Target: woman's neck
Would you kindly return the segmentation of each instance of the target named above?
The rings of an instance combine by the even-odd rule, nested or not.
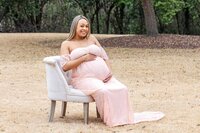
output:
[[[72,41],[77,44],[82,45],[84,45],[88,43],[88,39],[86,38],[73,38]]]
[[[76,36],[72,39],[75,41],[82,41],[86,40],[86,37],[82,37]]]

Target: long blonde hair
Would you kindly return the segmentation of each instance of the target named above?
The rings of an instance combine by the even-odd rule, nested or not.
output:
[[[88,38],[90,36],[91,32],[89,20],[84,16],[83,15],[80,15],[76,16],[73,20],[70,28],[70,32],[68,37],[67,40],[71,40],[75,37],[76,33],[76,30],[79,20],[84,19],[88,22],[88,26],[89,30],[87,35],[86,38]]]

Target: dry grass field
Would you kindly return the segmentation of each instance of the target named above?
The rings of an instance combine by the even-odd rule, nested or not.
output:
[[[47,56],[59,54],[59,44],[65,39],[67,35],[62,33],[8,33],[0,33],[0,99],[0,132],[3,133],[95,133],[124,133],[128,132],[141,133],[200,133],[200,49],[165,49],[131,48],[127,48],[105,47],[112,63],[112,69],[115,77],[128,86],[132,107],[135,112],[148,111],[163,111],[167,116],[161,120],[154,122],[148,122],[132,125],[127,125],[110,128],[103,124],[102,121],[96,118],[95,104],[90,104],[90,120],[88,125],[83,125],[82,104],[74,103],[68,103],[66,118],[60,118],[60,113],[61,103],[58,102],[54,118],[54,122],[48,123],[48,115],[50,106],[50,102],[47,96],[47,93],[44,64],[42,62],[43,58]],[[113,37],[106,35],[96,35],[98,39]]]

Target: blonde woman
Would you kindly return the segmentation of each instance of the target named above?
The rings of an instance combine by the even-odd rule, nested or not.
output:
[[[85,94],[90,95],[95,99],[96,105],[101,118],[105,124],[111,127],[115,126],[128,124],[132,124],[144,121],[149,121],[158,120],[165,116],[162,112],[151,112],[133,113],[128,100],[128,90],[126,86],[120,82],[113,76],[109,63],[109,59],[105,51],[101,46],[97,39],[91,34],[90,28],[90,24],[87,18],[81,15],[77,15],[73,20],[71,26],[69,35],[66,41],[63,42],[61,46],[61,55],[62,59],[61,64],[64,71],[72,70],[72,78],[71,83],[75,88],[79,89],[85,93]]]

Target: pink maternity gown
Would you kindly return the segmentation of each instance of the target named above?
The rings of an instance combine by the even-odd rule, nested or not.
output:
[[[72,70],[72,79],[71,83],[75,88],[79,89],[85,93],[85,94],[90,95],[95,99],[96,105],[101,118],[105,124],[111,127],[119,125],[131,124],[138,123],[144,121],[149,121],[158,120],[164,117],[164,114],[161,112],[149,112],[133,113],[129,103],[128,96],[128,90],[126,86],[121,83],[113,77],[109,81],[105,83],[102,81],[110,75],[110,71],[105,62],[108,58],[103,48],[98,46],[94,44],[89,45],[89,46],[81,48],[77,48],[68,55],[63,55],[62,58],[61,65],[66,64],[69,60],[73,60],[85,54],[89,53],[93,54],[97,56],[95,60],[82,63],[76,68]]]

